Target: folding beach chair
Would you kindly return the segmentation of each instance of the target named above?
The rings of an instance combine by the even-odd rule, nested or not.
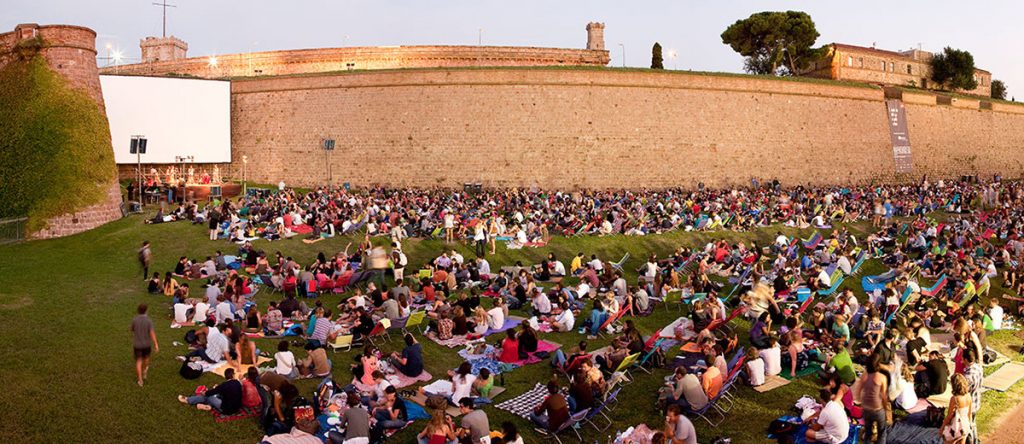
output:
[[[595,407],[590,410],[583,420],[583,422],[587,423],[594,427],[597,431],[602,432],[612,425],[613,421],[608,416],[603,413],[603,411],[608,404],[614,402],[618,394],[621,390],[621,386],[610,393],[610,394]],[[601,416],[608,423],[602,427],[593,421],[596,416]]]
[[[625,263],[630,257],[630,253],[626,252],[622,258],[618,262],[612,263],[609,265],[614,269],[620,271],[622,271]]]
[[[347,351],[352,350],[354,335],[344,335],[336,337],[334,341],[328,343],[328,347],[332,349],[335,353],[339,349],[343,348]]]
[[[404,324],[401,329],[404,334],[408,334],[412,328],[417,328],[422,334],[422,327],[424,323],[426,316],[426,311],[421,310],[411,313]]]
[[[580,442],[584,442],[582,437],[577,429],[576,425],[586,418],[591,409],[584,409],[574,414],[553,432],[549,432],[548,430],[537,428],[534,429],[542,435],[554,438],[559,444],[563,444],[559,436],[561,434],[566,430],[571,430],[577,437]]]
[[[933,297],[939,293],[944,288],[948,281],[948,278],[946,274],[942,274],[938,279],[931,287],[921,290],[921,294],[924,296]]]

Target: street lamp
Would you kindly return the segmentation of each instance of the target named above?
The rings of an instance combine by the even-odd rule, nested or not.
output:
[[[621,47],[622,53],[622,65],[623,69],[626,65],[625,58],[625,48],[623,43],[622,43],[617,44]]]
[[[242,156],[243,166],[242,170],[243,186],[243,191],[242,195],[246,197],[247,187],[247,183],[246,168],[248,159],[246,154]]]

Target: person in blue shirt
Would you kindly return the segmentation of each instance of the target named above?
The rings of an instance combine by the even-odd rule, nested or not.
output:
[[[411,334],[406,334],[404,338],[406,345],[400,355],[392,351],[391,360],[394,366],[403,374],[410,377],[416,377],[423,373],[423,362],[421,345],[415,339]]]

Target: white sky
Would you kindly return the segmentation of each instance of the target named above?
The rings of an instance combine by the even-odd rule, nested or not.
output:
[[[665,59],[666,68],[742,72],[742,58],[721,42],[719,35],[731,22],[762,10],[803,10],[812,16],[821,35],[818,45],[834,41],[865,46],[875,43],[881,49],[904,50],[921,44],[924,50],[936,51],[947,45],[974,53],[976,65],[1007,83],[1010,97],[1018,92],[1024,101],[1024,60],[1021,56],[1024,39],[1024,2],[1001,0],[974,3],[944,0],[922,1],[775,1],[761,0],[711,1],[679,0],[675,1],[491,0],[388,0],[366,1],[319,0],[167,0],[178,7],[168,9],[168,32],[187,41],[192,56],[267,50],[346,46],[451,44],[474,45],[482,27],[483,44],[581,48],[585,46],[587,21],[606,22],[606,45],[616,66],[621,65],[624,45],[627,66],[649,66],[651,45],[656,41],[678,53],[677,60]],[[101,57],[108,43],[124,52],[127,64],[139,59],[138,39],[161,33],[161,8],[153,5],[154,0],[5,0],[0,11],[0,30],[12,30],[16,24],[25,22],[81,24],[97,30]]]

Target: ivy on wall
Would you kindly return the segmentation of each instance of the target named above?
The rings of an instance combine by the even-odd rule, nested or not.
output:
[[[29,233],[45,228],[47,219],[75,211],[103,201],[116,171],[107,119],[93,99],[83,92],[70,87],[65,79],[49,67],[45,59],[36,53],[23,53],[0,70],[0,181],[0,217],[30,217],[26,228]]]

